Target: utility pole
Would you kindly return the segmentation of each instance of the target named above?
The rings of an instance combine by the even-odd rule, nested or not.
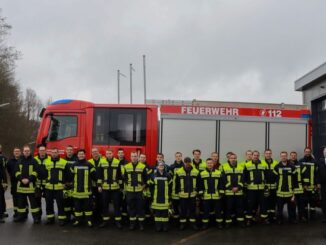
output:
[[[118,104],[120,104],[120,71],[118,68],[117,73],[117,83],[118,97]]]
[[[118,94],[118,104],[120,104],[120,76],[127,77],[125,75],[121,73],[119,69],[117,71],[117,88],[118,92],[117,90]]]
[[[146,91],[146,57],[147,56],[143,55],[143,71],[144,87],[144,104],[146,104],[146,98],[147,100]]]
[[[132,63],[130,63],[130,104],[134,103],[133,102],[132,93],[132,72],[135,71],[132,65]]]

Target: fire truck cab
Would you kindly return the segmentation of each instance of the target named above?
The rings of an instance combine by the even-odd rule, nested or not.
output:
[[[109,148],[113,150],[115,155],[120,148],[124,149],[127,159],[131,152],[135,151],[139,153],[147,153],[149,162],[154,162],[157,149],[158,125],[158,111],[157,106],[149,105],[123,105],[97,104],[83,101],[66,99],[53,102],[47,108],[43,109],[40,116],[42,117],[41,123],[36,141],[36,145],[44,145],[49,149],[56,147],[63,156],[66,147],[69,145],[73,146],[75,150],[81,148],[85,149],[88,157],[90,157],[91,147],[96,147],[100,150],[101,154],[105,154],[105,150]]]

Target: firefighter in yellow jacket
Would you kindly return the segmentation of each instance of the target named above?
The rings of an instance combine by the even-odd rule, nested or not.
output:
[[[144,222],[145,218],[144,205],[144,201],[143,192],[147,185],[147,169],[145,164],[139,162],[137,152],[131,152],[131,161],[123,167],[123,172],[124,188],[126,192],[126,199],[128,207],[130,224],[129,229],[133,231],[136,227],[136,222],[138,218],[139,229],[144,231]]]
[[[59,157],[59,153],[57,148],[53,148],[51,152],[51,156],[45,160],[45,171],[44,175],[45,183],[45,188],[46,210],[47,220],[46,224],[54,224],[55,220],[54,207],[54,199],[56,201],[58,212],[59,225],[62,226],[64,225],[67,217],[64,210],[64,206],[63,199],[64,199],[63,192],[65,186],[65,182],[70,170],[67,166],[67,161]]]
[[[184,166],[176,172],[176,190],[179,195],[180,201],[180,230],[184,230],[188,218],[194,230],[198,230],[196,223],[196,198],[198,193],[199,187],[199,172],[196,168],[192,166],[191,160],[188,156],[184,160]]]
[[[123,188],[123,183],[121,167],[120,161],[116,158],[113,157],[113,151],[109,148],[106,152],[106,157],[102,159],[99,163],[97,174],[98,174],[98,189],[102,196],[102,223],[100,224],[100,228],[106,227],[110,218],[109,215],[109,202],[112,201],[114,212],[114,216],[115,224],[118,229],[122,229],[121,202],[122,201],[121,196],[121,192]]]
[[[38,151],[38,155],[34,157],[35,159],[38,163],[38,177],[36,181],[36,186],[35,193],[37,204],[40,209],[40,214],[42,217],[42,197],[44,197],[45,191],[45,181],[40,173],[45,171],[45,161],[49,159],[50,157],[47,155],[45,146],[39,146]]]
[[[226,210],[225,225],[226,228],[229,228],[232,222],[232,214],[235,213],[237,222],[239,223],[241,227],[245,227],[244,218],[244,202],[243,198],[244,178],[244,166],[237,163],[237,157],[235,153],[230,153],[229,159],[227,163],[223,164],[223,178],[225,193]]]
[[[219,229],[223,228],[222,205],[221,201],[221,197],[224,192],[223,188],[222,175],[221,171],[218,168],[214,168],[214,164],[213,159],[209,158],[206,160],[207,168],[200,173],[200,189],[199,193],[203,200],[203,211],[204,211],[202,220],[203,226],[202,228],[204,229],[208,228],[210,213],[213,211],[215,214],[215,221]]]

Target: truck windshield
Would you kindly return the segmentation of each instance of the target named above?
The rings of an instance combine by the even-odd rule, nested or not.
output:
[[[77,116],[57,115],[53,116],[51,116],[51,123],[49,132],[48,137],[48,141],[55,141],[64,139],[69,137],[73,137],[77,136]]]
[[[146,109],[125,109],[103,108],[98,108],[94,110],[93,142],[94,144],[103,145],[136,145],[141,146],[145,145],[146,133]]]

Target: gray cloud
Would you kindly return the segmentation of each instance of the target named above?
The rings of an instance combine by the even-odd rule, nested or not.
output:
[[[321,0],[312,1],[296,0],[273,1],[245,0],[165,1],[105,1],[59,0],[55,1],[33,0],[28,1],[4,0],[2,4],[2,13],[13,27],[8,43],[14,46],[23,53],[23,57],[17,64],[17,78],[24,87],[32,87],[44,99],[74,98],[108,103],[117,101],[116,88],[116,70],[120,69],[128,78],[121,78],[122,88],[122,101],[129,103],[129,62],[133,63],[136,70],[134,74],[134,97],[136,102],[143,102],[142,71],[142,54],[147,54],[148,97],[155,99],[188,99],[292,103],[301,103],[301,94],[294,91],[294,80],[325,61],[326,34],[324,30],[326,2]]]

